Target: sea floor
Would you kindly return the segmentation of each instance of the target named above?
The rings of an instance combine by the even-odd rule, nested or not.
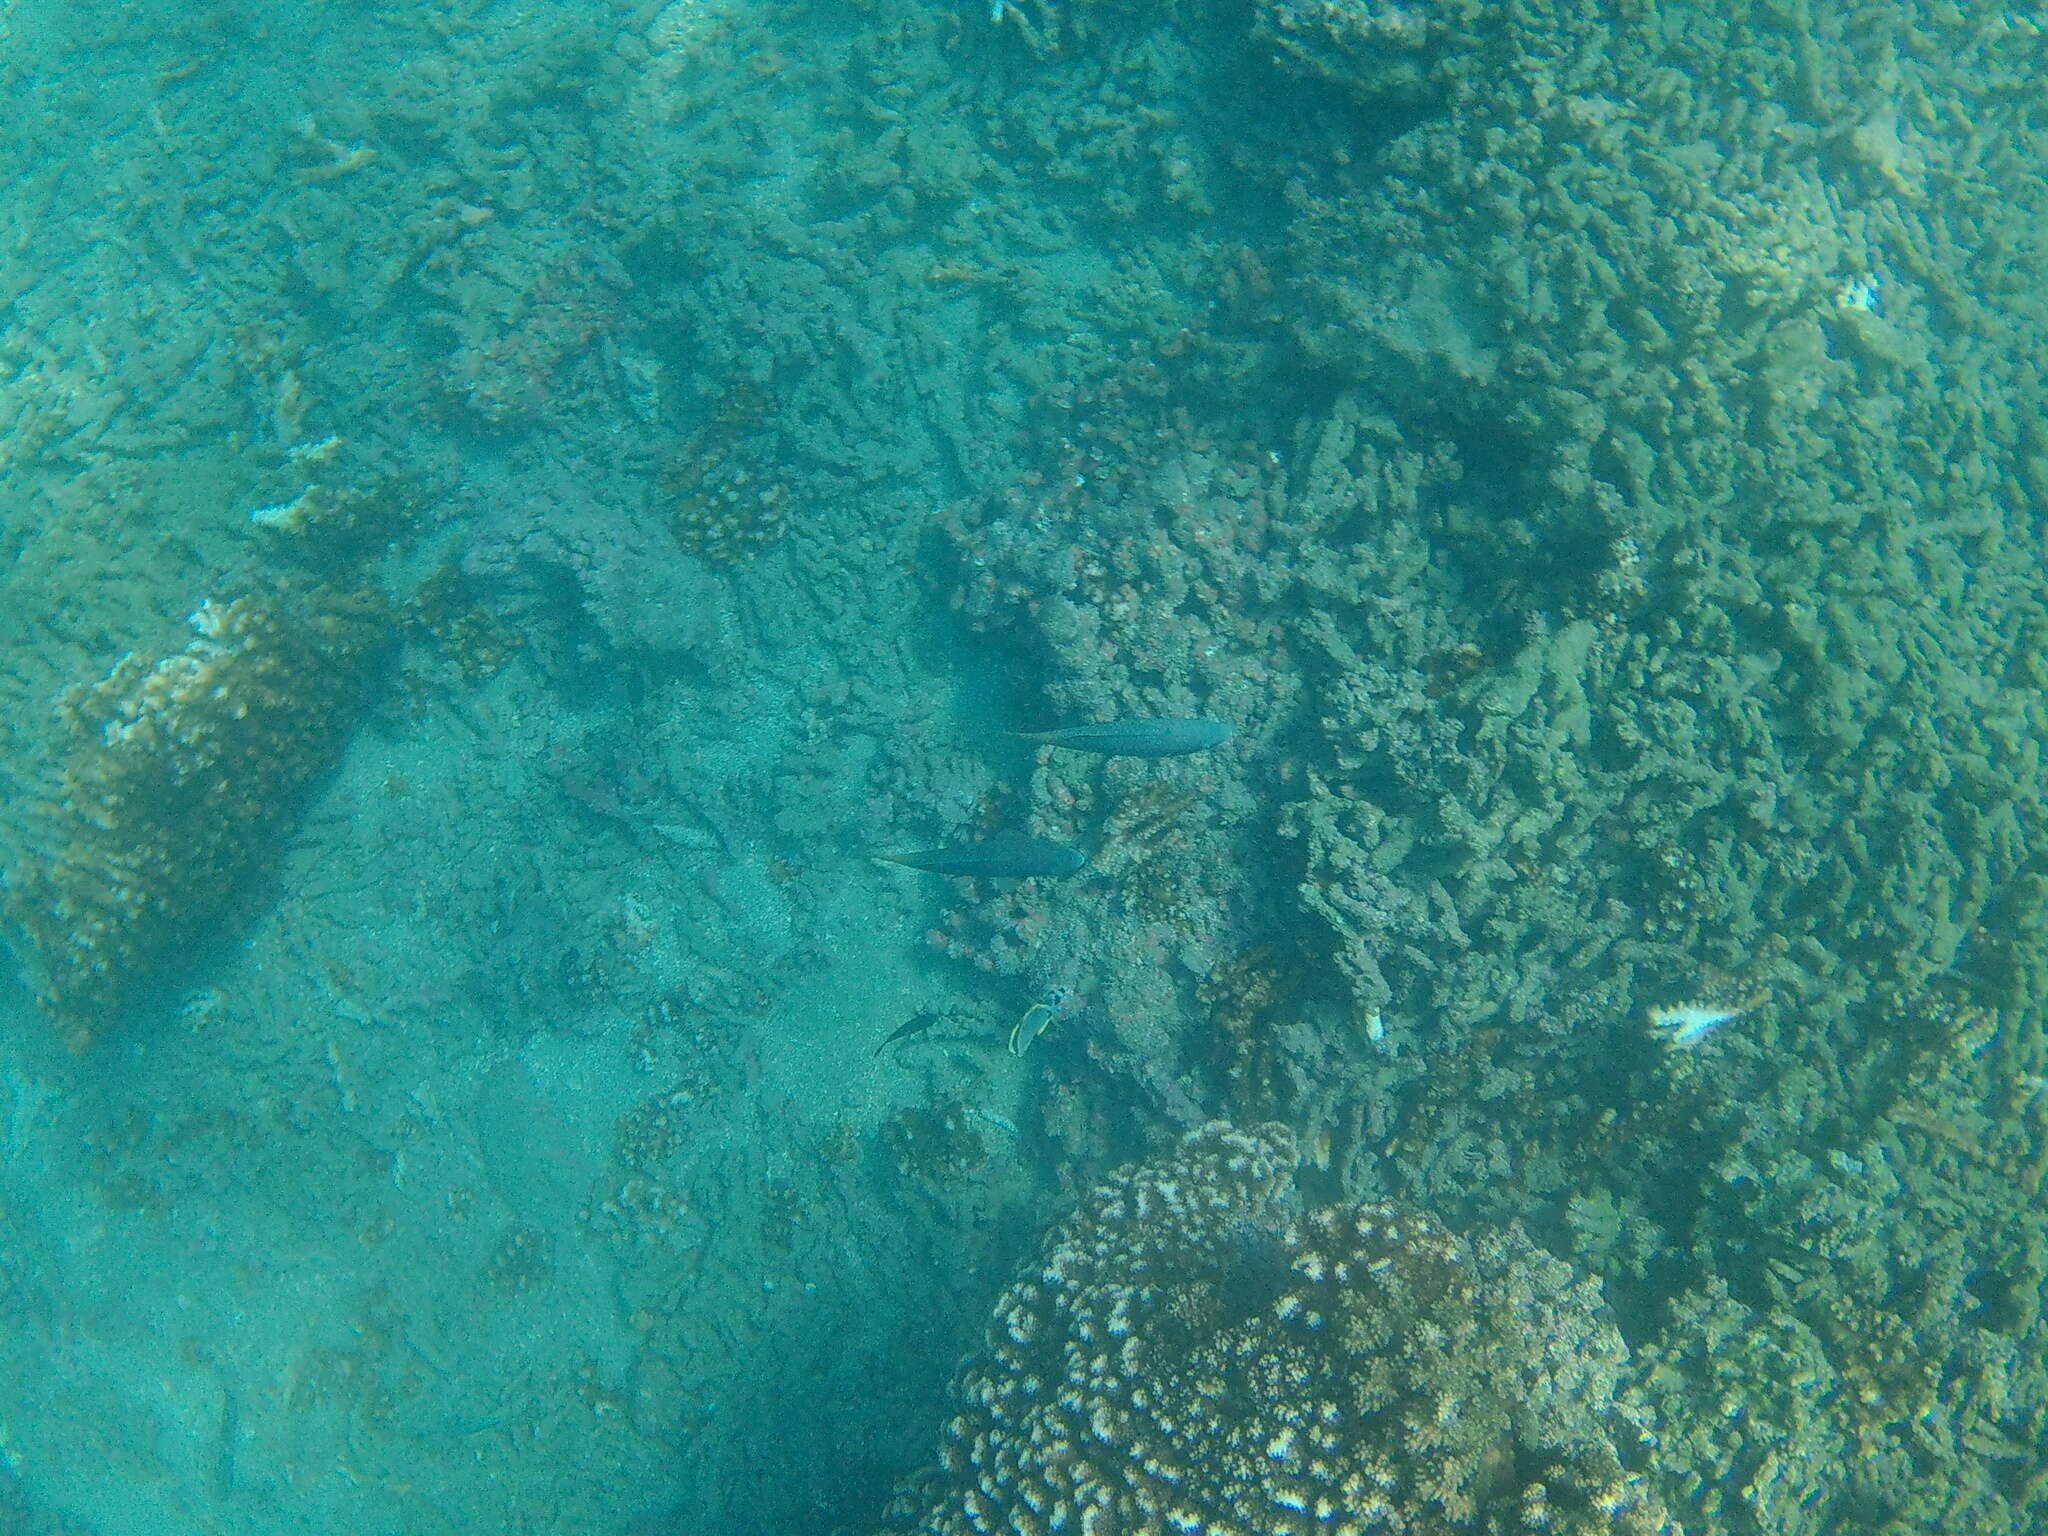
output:
[[[1006,1054],[1004,998],[979,994],[925,947],[933,879],[864,857],[897,823],[872,797],[878,732],[947,729],[944,709],[880,720],[860,700],[944,698],[913,624],[872,625],[890,595],[872,587],[848,623],[769,646],[723,644],[717,676],[652,676],[636,696],[588,697],[521,657],[474,690],[441,692],[401,671],[314,806],[252,928],[194,966],[190,981],[82,1055],[66,1053],[14,993],[0,1050],[9,1325],[0,1362],[0,1424],[16,1503],[102,1532],[531,1531],[809,1529],[879,1501],[894,1470],[918,1456],[958,1348],[1027,1230],[1033,1183],[1016,1131],[1032,1067]],[[796,599],[795,548],[735,581],[730,626]],[[886,1045],[921,1010],[940,1022]]]

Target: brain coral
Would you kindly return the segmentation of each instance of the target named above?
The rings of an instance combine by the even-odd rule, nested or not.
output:
[[[1627,1351],[1602,1313],[1601,1292],[1512,1230],[1462,1240],[1419,1212],[1376,1205],[1336,1205],[1302,1214],[1293,1198],[1294,1140],[1277,1124],[1240,1130],[1215,1122],[1192,1133],[1170,1157],[1121,1171],[1091,1193],[999,1303],[983,1352],[968,1362],[956,1387],[963,1406],[945,1429],[938,1467],[910,1485],[884,1522],[886,1532],[1225,1536],[1393,1533],[1654,1532],[1673,1528],[1616,1448],[1643,1438],[1618,1389]]]

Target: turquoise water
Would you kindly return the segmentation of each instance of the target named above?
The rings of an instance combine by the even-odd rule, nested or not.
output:
[[[1134,1380],[1169,1417],[1219,1338],[1251,1360],[1327,1359],[1347,1392],[1399,1357],[1429,1411],[1344,1410],[1406,1440],[1389,1507],[1273,1503],[1304,1392],[1242,1366],[1206,1430],[1154,1435],[1188,1515],[1216,1530],[1527,1530],[1545,1477],[1563,1530],[2000,1536],[2048,1526],[2048,953],[2044,378],[2048,32],[2024,10],[1984,4],[1095,3],[185,6],[0,6],[0,1481],[0,1533],[830,1532],[1063,1528],[1005,1478],[1154,1477],[1116,1432],[1046,1451]],[[940,1471],[948,1418],[1037,1369],[1004,1330],[1081,1333],[1097,1291],[1060,1291],[1069,1270],[1139,1297],[1128,1378]],[[1311,1236],[1367,1202],[1447,1236],[1428,1298],[1308,1277]],[[1036,745],[1014,733],[1189,716],[1230,723],[1221,746],[1151,759]],[[1020,835],[1087,855],[1067,877],[957,879],[879,861]],[[1094,1185],[1145,1158],[1114,1190],[1214,1192],[1177,1247]],[[1442,1359],[1373,1330],[1391,1316],[1461,1342]],[[1176,1529],[1129,1496],[1090,1530]]]

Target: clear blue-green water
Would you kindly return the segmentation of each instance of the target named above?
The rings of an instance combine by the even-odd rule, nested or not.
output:
[[[1466,1310],[1508,1321],[1469,1394],[1476,1504],[1260,1506],[1185,1492],[1210,1530],[1525,1530],[1541,1403],[1617,1453],[1634,1505],[1572,1508],[1553,1529],[2018,1536],[2048,1521],[2048,1043],[2044,327],[2048,30],[1995,4],[1397,5],[1378,0],[799,4],[0,5],[0,1533],[860,1532],[1073,1529],[992,1479],[932,1477],[960,1363],[1037,1401],[988,1323],[1012,1279],[1052,1288],[1061,1221],[1098,1181],[1213,1120],[1286,1125],[1301,1167],[1212,1259],[1153,1260],[1137,1377],[1284,1303],[1293,1218],[1369,1200],[1420,1211],[1482,1256],[1517,1232],[1583,1279],[1584,1325],[1482,1288]],[[1229,1446],[1298,1410],[1247,1374],[1176,1456],[1183,1491],[1243,1479]],[[1104,720],[1226,721],[1227,742],[1174,756],[1104,756],[1019,735]],[[1071,875],[949,877],[875,857],[988,850],[1087,857]],[[1116,1453],[1095,1531],[1143,1532],[1141,1457]],[[1104,1218],[1106,1252],[1142,1248],[1137,1216]]]

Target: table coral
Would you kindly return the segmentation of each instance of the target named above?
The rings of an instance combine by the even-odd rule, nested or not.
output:
[[[936,1470],[898,1499],[885,1530],[955,1536],[981,1532],[1305,1536],[1310,1532],[1655,1532],[1671,1526],[1621,1452],[1644,1437],[1619,1386],[1627,1350],[1602,1314],[1601,1291],[1511,1229],[1459,1238],[1418,1210],[1345,1203],[1302,1213],[1293,1195],[1294,1139],[1278,1124],[1240,1130],[1216,1121],[1191,1134],[1173,1155],[1117,1173],[1091,1193],[1000,1300],[983,1351],[964,1368]]]
[[[125,655],[102,680],[70,689],[60,704],[70,736],[56,796],[40,809],[38,841],[9,876],[6,905],[36,979],[40,1001],[75,1045],[91,1040],[141,981],[198,943],[245,895],[301,811],[307,790],[334,763],[360,708],[366,665],[382,634],[377,600],[357,592],[327,588],[294,597],[245,596],[223,604],[205,603],[191,616],[196,638],[162,656]]]

